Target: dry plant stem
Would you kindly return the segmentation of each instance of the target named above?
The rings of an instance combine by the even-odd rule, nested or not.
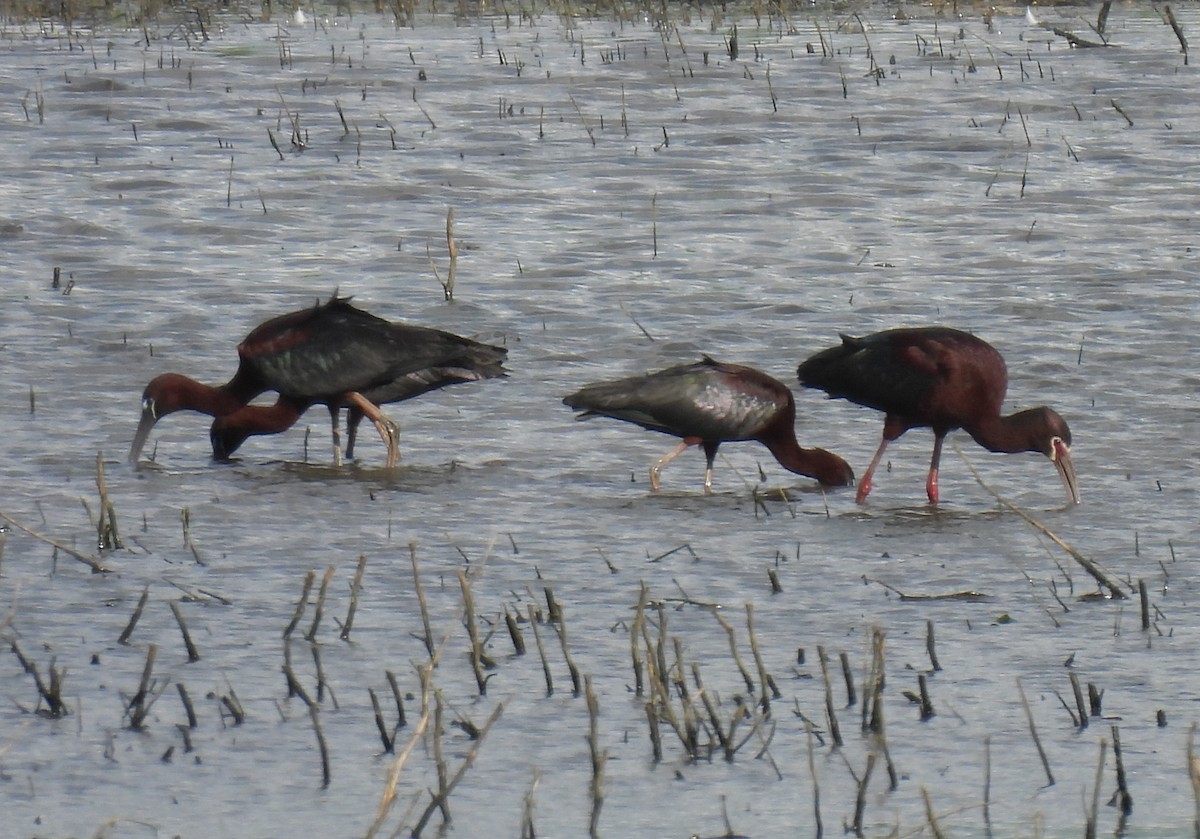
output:
[[[926,818],[930,829],[931,836],[935,839],[944,839],[945,835],[942,831],[939,824],[930,799],[927,788],[922,787],[921,792],[926,814]]]
[[[547,696],[552,696],[554,692],[552,674],[546,655],[537,620],[536,608],[531,603],[528,607],[529,620],[533,630],[536,645],[542,665],[546,686]]]
[[[847,707],[851,707],[856,704],[857,700],[856,690],[848,654],[844,651],[839,654],[842,671],[847,693]]]
[[[582,682],[580,673],[572,658],[568,642],[565,617],[559,605],[559,620],[556,626],[565,660],[567,664],[573,687],[573,695],[577,697],[582,694]]]
[[[194,707],[187,690],[183,683],[176,682],[177,691],[185,710],[188,720],[187,729],[195,729],[198,723]]]
[[[443,724],[444,712],[444,705],[443,696],[440,690],[434,690],[434,711],[433,726],[429,736],[432,741],[432,751],[435,764],[438,783],[438,793],[434,796],[433,801],[438,802],[438,807],[441,811],[444,823],[449,824],[452,820],[447,799],[448,768],[443,751],[442,744],[445,731]],[[413,836],[417,835],[415,830]]]
[[[648,594],[647,588],[643,580],[640,587],[639,597],[630,631],[630,643],[632,663],[635,679],[635,695],[640,698],[644,695],[644,674],[641,655],[638,640],[645,630],[645,610]]]
[[[542,775],[541,770],[535,770],[531,783],[523,798],[522,815],[522,822],[520,839],[536,839],[536,831],[533,819],[535,808],[535,800],[534,796],[539,785]]]
[[[700,698],[708,715],[709,721],[721,747],[729,760],[732,756],[731,744],[721,724],[718,712],[708,691],[704,689],[701,679],[699,663],[693,662],[691,666],[694,680]]]
[[[898,787],[899,781],[898,772],[890,754],[890,749],[887,742],[882,691],[876,691],[872,697],[873,713],[873,737],[884,757],[889,779],[889,791],[895,791]]]
[[[400,689],[394,672],[389,670],[384,672],[390,686],[397,709],[397,723],[394,731],[407,725],[403,699],[403,695]]]
[[[753,606],[750,602],[745,605],[747,616],[747,625],[752,654],[755,661],[761,684],[761,695],[760,702],[764,714],[770,714],[770,698],[778,699],[782,697],[773,679],[767,671],[759,648],[756,634],[754,629]]]
[[[927,620],[927,634],[926,645],[932,668],[936,672],[942,670],[937,655],[936,648],[934,624],[932,620]]]
[[[141,728],[154,700],[150,695],[152,673],[157,651],[157,645],[151,644],[148,649],[147,656],[139,686],[135,694],[126,707],[129,720],[129,727],[136,730]]]
[[[188,660],[190,664],[200,660],[200,656],[187,628],[181,610],[177,601],[171,600],[169,605],[180,629],[181,633],[188,655]]]
[[[124,547],[120,537],[116,521],[115,508],[109,496],[105,480],[103,456],[102,452],[98,452],[96,462],[96,481],[99,497],[98,543],[101,549],[120,549]]]
[[[446,224],[446,235],[449,260],[447,271],[447,278],[443,284],[444,296],[447,301],[453,301],[457,270],[458,247],[453,235],[453,225],[454,213],[451,207],[447,211]]]
[[[992,770],[991,763],[991,734],[984,737],[984,748],[985,768],[983,798],[983,805],[982,809],[984,822],[988,837],[991,837],[990,803],[991,774]]]
[[[345,620],[340,633],[341,640],[348,641],[351,632],[361,590],[363,577],[367,560],[367,556],[363,553],[359,558],[350,591],[350,602]]]
[[[69,547],[49,537],[43,535],[27,527],[3,512],[0,512],[0,518],[22,531],[38,540],[55,548],[91,568],[94,573],[107,573],[110,569],[106,568],[97,557],[84,554]]]
[[[306,608],[311,590],[315,580],[315,572],[311,569],[306,573],[301,596],[297,603],[293,616],[291,620],[283,632],[283,638],[287,639],[295,629],[302,617]]]
[[[1184,55],[1184,61],[1185,67],[1189,62],[1189,49],[1187,40],[1183,32],[1182,28],[1177,21],[1172,9],[1168,5],[1164,7],[1164,13],[1181,46],[1181,49]]]
[[[1124,766],[1120,740],[1119,727],[1113,724],[1111,728],[1118,789],[1115,797],[1119,811],[1124,816],[1129,816],[1133,809],[1133,799],[1128,788],[1128,781]]]
[[[877,757],[873,752],[868,754],[866,764],[862,778],[858,781],[853,822],[851,829],[857,837],[864,837],[862,826],[865,812],[866,796],[867,789]]]
[[[122,645],[127,645],[136,625],[139,621],[148,600],[148,596],[149,588],[147,584],[144,588],[137,604],[125,628],[118,639],[118,643]]]
[[[1085,834],[1086,839],[1095,839],[1098,822],[1098,811],[1100,795],[1100,787],[1103,781],[1103,770],[1106,758],[1107,746],[1107,741],[1101,737],[1100,744],[1100,754],[1095,775],[1090,809],[1086,817]]]
[[[416,666],[421,680],[422,713],[412,734],[402,751],[394,760],[390,769],[376,817],[366,834],[366,839],[372,839],[377,834],[395,801],[397,787],[401,772],[408,758],[417,745],[423,738],[431,717],[430,699],[432,672],[436,662],[437,654],[431,654],[430,662]]]
[[[35,664],[26,659],[14,639],[10,644],[10,648],[20,663],[24,671],[32,676],[40,698],[47,703],[47,715],[54,718],[65,716],[69,711],[61,697],[61,686],[63,673],[55,668],[53,660],[50,665],[50,685],[45,683],[38,672]]]
[[[525,642],[517,620],[514,614],[505,605],[504,614],[505,623],[514,647],[515,654],[522,657],[526,651]]]
[[[836,716],[828,664],[828,658],[823,646],[818,646],[818,654],[823,680],[825,692],[825,704],[830,734],[835,746],[841,747],[843,742]]]
[[[482,744],[493,725],[502,713],[504,708],[503,704],[498,704],[473,742],[472,746],[455,773],[449,780],[444,793],[431,802],[412,830],[411,835],[414,839],[420,835],[435,810],[439,809],[472,765]]]
[[[1079,680],[1078,675],[1073,671],[1068,675],[1071,685],[1079,717],[1078,722],[1078,728],[1083,729],[1088,726],[1088,717],[1084,702],[1082,689]]]
[[[934,717],[936,713],[934,709],[928,692],[927,679],[925,674],[918,674],[918,679],[920,702],[920,717],[921,721],[926,721]]]
[[[608,756],[607,750],[600,750],[598,739],[598,721],[599,713],[598,700],[593,688],[590,675],[584,677],[585,694],[589,717],[589,726],[588,741],[591,759],[592,771],[591,789],[592,805],[589,827],[589,836],[594,837],[598,836],[598,824],[604,800],[603,792],[604,772]]]
[[[1048,761],[1048,759],[1037,732],[1030,706],[1020,679],[1018,678],[1016,682],[1020,698],[1028,721],[1030,732],[1044,769],[1048,782],[1047,786],[1052,786],[1056,783]]]
[[[282,667],[288,690],[288,697],[297,697],[310,708],[316,704],[300,683],[293,669],[291,659],[291,647],[289,642],[284,641],[284,663]]]
[[[1143,631],[1149,631],[1151,624],[1147,586],[1144,579],[1138,579],[1138,589],[1141,611],[1141,626]]]
[[[310,642],[314,641],[323,617],[325,602],[329,586],[335,572],[335,567],[329,564],[322,579],[315,604],[313,622],[304,637]]]
[[[980,485],[1003,506],[1022,517],[1025,521],[1048,537],[1080,564],[1098,583],[1109,591],[1109,596],[1115,599],[1126,599],[1127,596],[1120,583],[1112,578],[1095,563],[1081,554],[1042,524],[1024,511],[1001,496],[983,481],[974,466],[956,446],[956,449]]]
[[[322,730],[319,723],[319,707],[311,704],[309,711],[318,745],[321,760],[322,772],[322,789],[327,789],[331,781],[331,774],[328,747]]]
[[[460,568],[457,573],[463,598],[463,604],[466,622],[471,649],[470,656],[473,671],[480,697],[487,694],[487,677],[484,673],[482,645],[480,639],[471,588],[466,573]]]
[[[753,694],[755,690],[755,685],[738,652],[734,628],[726,621],[718,610],[713,609],[712,613],[722,627],[727,632],[732,657],[746,685],[748,692]]]
[[[417,597],[421,612],[424,634],[424,642],[428,653],[432,657],[434,653],[433,637],[426,598],[420,580],[415,542],[409,543],[411,565],[413,570],[414,590]]]
[[[372,705],[376,726],[386,753],[394,753],[394,740],[384,720],[382,710],[377,696],[373,688],[367,688]]]
[[[814,729],[812,723],[806,719],[804,721],[807,743],[808,764],[813,786],[813,804],[816,839],[823,839],[823,827],[820,804],[820,789],[815,760],[814,737]]]

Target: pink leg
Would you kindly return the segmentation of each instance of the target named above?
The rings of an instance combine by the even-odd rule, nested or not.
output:
[[[872,481],[873,475],[889,443],[889,439],[885,436],[882,440],[865,474],[859,482],[856,497],[856,503],[863,503],[868,495],[872,487]]]
[[[944,435],[935,434],[935,443],[932,455],[928,477],[926,486],[928,498],[931,504],[937,505],[938,501],[938,477],[940,457],[944,439]]]
[[[660,488],[660,475],[663,468],[670,462],[696,443],[684,440],[672,451],[658,460],[650,469],[650,480],[652,492],[658,492]]]

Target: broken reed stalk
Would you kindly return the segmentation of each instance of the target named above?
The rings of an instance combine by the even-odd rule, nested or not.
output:
[[[934,811],[928,791],[926,787],[922,786],[921,791],[923,801],[927,820],[933,839],[945,839],[945,835],[941,829]]]
[[[992,774],[991,753],[991,734],[985,736],[984,741],[984,749],[985,767],[983,797],[982,808],[983,818],[986,829],[986,835],[991,837],[990,802],[991,774]]]
[[[737,646],[735,632],[734,628],[726,621],[718,610],[714,608],[711,612],[726,632],[729,640],[730,648],[732,657],[746,685],[748,692],[752,694],[755,692],[755,684],[744,664],[738,651]]]
[[[936,653],[934,624],[932,620],[927,620],[927,632],[926,647],[933,671],[937,672],[942,670]]]
[[[433,726],[429,736],[432,741],[432,749],[438,784],[438,793],[434,795],[434,801],[438,802],[437,809],[441,810],[444,823],[448,823],[452,820],[446,796],[448,776],[448,768],[443,751],[442,745],[445,732],[443,724],[444,712],[444,699],[440,690],[435,690],[433,696],[435,704],[434,709]],[[414,831],[413,836],[418,835]]]
[[[424,634],[424,643],[428,653],[432,659],[434,652],[433,637],[426,598],[420,580],[416,547],[416,542],[409,542],[410,556],[414,582],[414,591],[418,600],[422,619]]]
[[[377,729],[383,744],[384,751],[389,754],[394,753],[394,738],[390,732],[384,720],[382,710],[377,696],[373,688],[368,687],[368,691],[372,706]]]
[[[178,625],[187,651],[189,664],[200,660],[200,656],[187,628],[181,610],[177,601],[173,600],[168,603]]]
[[[1088,727],[1088,717],[1084,702],[1083,694],[1077,673],[1073,671],[1069,673],[1069,677],[1079,717],[1078,722],[1078,726],[1081,730]]]
[[[127,645],[136,625],[139,621],[148,600],[148,595],[149,587],[147,583],[144,588],[139,600],[125,628],[118,639],[118,643],[122,645]]]
[[[444,294],[446,301],[453,301],[457,269],[458,248],[453,233],[454,210],[448,207],[446,221],[446,235],[449,260],[447,271],[447,277],[443,285]]]
[[[747,626],[752,654],[758,672],[761,685],[761,693],[760,702],[764,714],[770,714],[770,698],[780,699],[782,696],[773,678],[766,669],[759,647],[756,634],[754,630],[753,606],[750,602],[745,605],[747,616]]]
[[[823,646],[818,645],[818,654],[825,690],[825,705],[830,734],[835,746],[841,747],[843,743],[836,715],[828,664],[828,658]]]
[[[1138,579],[1138,591],[1141,610],[1141,627],[1143,631],[1149,631],[1151,624],[1148,593],[1146,584],[1144,579]]]
[[[814,738],[814,727],[810,720],[804,719],[807,744],[808,765],[813,785],[813,805],[816,839],[823,839],[823,825],[820,804],[820,790],[815,759]]]
[[[454,774],[449,780],[444,791],[432,800],[412,830],[410,835],[415,839],[420,836],[432,815],[436,810],[441,808],[444,802],[474,763],[479,750],[486,736],[503,711],[504,705],[501,703],[496,706],[474,740],[471,748]]]
[[[899,779],[897,770],[891,757],[886,732],[882,691],[875,691],[872,700],[873,709],[872,714],[872,735],[884,757],[887,772],[889,779],[889,791],[895,791],[898,787]]]
[[[329,586],[335,572],[334,565],[328,565],[319,588],[314,610],[313,622],[304,637],[310,642],[314,641],[323,617],[326,597],[328,593]]]
[[[348,607],[347,615],[341,629],[340,636],[341,640],[348,641],[353,625],[354,618],[357,610],[359,596],[362,588],[362,581],[367,560],[366,554],[360,554],[355,574],[351,584],[350,593],[350,603]]]
[[[1184,61],[1185,67],[1189,62],[1189,52],[1188,43],[1181,27],[1176,19],[1172,9],[1167,4],[1164,8],[1164,13],[1168,22],[1176,36],[1180,44],[1184,57]]]
[[[106,568],[97,557],[81,553],[66,545],[29,528],[0,510],[0,518],[22,531],[36,539],[55,548],[91,568],[94,573],[108,573],[110,569]]]
[[[934,709],[928,692],[927,679],[926,674],[918,674],[918,679],[920,703],[920,717],[921,721],[926,721],[933,718],[936,714]]]
[[[1097,831],[1099,807],[1100,789],[1103,779],[1103,769],[1106,761],[1107,741],[1101,737],[1100,744],[1100,753],[1094,781],[1090,808],[1086,816],[1085,827],[1085,839],[1095,839]]]
[[[57,669],[52,658],[49,668],[50,680],[48,684],[43,680],[34,663],[25,658],[14,639],[10,644],[10,648],[18,660],[25,672],[33,677],[40,701],[44,700],[47,705],[47,710],[41,713],[48,717],[59,718],[68,714],[69,710],[61,696],[62,683],[66,672]]]
[[[866,794],[871,775],[877,758],[875,753],[871,752],[867,756],[866,764],[862,778],[858,779],[853,821],[851,828],[856,837],[863,837],[863,820],[865,812]]]
[[[1120,740],[1119,727],[1114,724],[1110,728],[1113,740],[1113,750],[1116,767],[1117,791],[1114,798],[1122,817],[1128,817],[1133,811],[1133,799],[1128,788],[1128,781],[1124,766]]]
[[[522,812],[522,821],[520,839],[536,839],[537,834],[533,819],[535,808],[535,800],[534,796],[542,778],[542,770],[535,770],[530,786],[523,797]]]
[[[286,640],[295,629],[302,617],[306,609],[311,590],[315,580],[315,572],[311,568],[306,574],[300,599],[298,601],[292,618],[283,632],[283,638]]]
[[[843,651],[839,655],[843,677],[846,686],[847,696],[847,707],[851,707],[856,704],[857,700],[856,690],[848,654]]]
[[[589,717],[589,727],[588,740],[592,769],[591,789],[592,805],[589,826],[589,836],[594,837],[598,836],[598,824],[604,801],[603,788],[605,766],[608,758],[608,750],[601,750],[599,746],[598,724],[599,710],[597,697],[593,689],[591,675],[584,676],[585,694]]]
[[[698,662],[692,662],[691,667],[694,681],[699,696],[708,716],[711,725],[720,745],[726,756],[727,761],[732,761],[733,754],[732,745],[726,735],[710,693],[704,688],[700,674],[700,667]]]
[[[413,732],[401,753],[395,757],[389,770],[375,819],[366,833],[366,839],[372,839],[382,827],[396,799],[396,790],[402,770],[413,750],[423,739],[431,717],[430,697],[431,689],[432,671],[436,663],[438,653],[434,652],[427,663],[416,665],[421,682],[422,713]]]
[[[648,595],[648,591],[644,581],[641,581],[639,597],[630,631],[630,643],[632,663],[635,679],[635,696],[642,697],[644,693],[643,665],[638,640],[645,630],[645,609]]]
[[[559,619],[555,627],[558,633],[564,657],[567,664],[573,687],[573,695],[577,697],[582,694],[582,683],[580,673],[574,662],[569,648],[565,618],[560,604],[558,608]]]
[[[309,711],[318,745],[321,760],[322,772],[322,789],[328,789],[331,781],[331,774],[328,747],[319,722],[319,707],[315,705],[309,705]]]
[[[284,656],[284,663],[281,669],[284,675],[288,691],[288,697],[298,697],[306,706],[311,707],[316,704],[299,681],[292,666],[291,657],[291,647],[289,642],[285,640],[283,648]]]
[[[99,497],[99,514],[97,524],[98,534],[98,545],[100,550],[115,550],[124,548],[116,522],[115,508],[108,493],[104,473],[104,464],[102,451],[98,451],[96,461],[96,481]]]
[[[1030,515],[1006,499],[985,483],[971,462],[956,445],[956,450],[982,488],[994,497],[1000,504],[1018,515],[1065,551],[1104,588],[1108,589],[1110,597],[1114,599],[1126,599],[1127,596],[1119,582],[1112,578],[1093,561],[1084,556]]]
[[[151,677],[157,653],[157,645],[151,644],[148,649],[147,656],[139,686],[133,697],[127,704],[126,712],[129,719],[129,728],[136,730],[142,729],[144,721],[157,696],[151,696]]]
[[[542,665],[546,686],[547,696],[552,696],[554,692],[552,674],[546,655],[537,620],[536,608],[530,603],[528,607],[529,620],[533,630],[536,645]]]
[[[1047,786],[1053,786],[1055,781],[1046,753],[1041,743],[1035,724],[1031,709],[1020,678],[1016,678],[1016,682],[1020,698],[1028,721],[1030,732],[1048,780]]]
[[[484,661],[486,657],[483,653],[470,583],[465,572],[461,568],[457,572],[463,599],[463,605],[470,646],[470,659],[480,697],[486,695],[488,678],[484,673]]]
[[[504,606],[504,615],[505,623],[514,647],[514,651],[516,655],[521,656],[525,655],[526,649],[525,642],[516,617],[509,609],[507,605]]]
[[[397,708],[397,722],[394,731],[407,725],[403,699],[403,695],[400,689],[394,672],[387,670],[385,674],[392,692],[393,698]]]
[[[187,690],[183,683],[176,682],[177,691],[186,713],[188,720],[187,729],[195,729],[198,723],[194,707]],[[191,751],[190,747],[186,750]]]

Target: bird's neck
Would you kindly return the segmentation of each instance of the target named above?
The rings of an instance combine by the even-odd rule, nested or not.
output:
[[[219,419],[216,426],[222,429],[238,428],[249,435],[275,434],[289,429],[303,413],[303,407],[285,398],[281,397],[275,404],[269,406],[245,405]]]
[[[244,389],[236,377],[228,383],[218,386],[211,386],[183,376],[178,376],[171,384],[171,395],[163,403],[169,405],[159,416],[179,410],[192,410],[216,417],[220,417],[236,411],[245,405],[253,395],[244,395]]]
[[[997,453],[1016,453],[1030,451],[1041,451],[1040,433],[1039,413],[1035,408],[1006,416],[998,416],[981,421],[965,428],[975,441],[988,450]]]
[[[822,484],[829,486],[836,486],[845,483],[845,465],[841,459],[827,451],[818,448],[806,449],[800,446],[795,438],[794,434],[778,433],[762,439],[763,443],[774,456],[780,465],[791,472],[813,478]]]

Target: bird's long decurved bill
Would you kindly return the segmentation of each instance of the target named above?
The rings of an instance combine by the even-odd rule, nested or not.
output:
[[[1071,458],[1069,446],[1061,439],[1055,438],[1052,443],[1052,454],[1051,459],[1055,466],[1073,504],[1080,504],[1080,497],[1075,470]]]
[[[157,415],[152,405],[147,405],[143,410],[128,457],[128,462],[136,467],[141,453],[148,438],[150,432],[157,420]]]

